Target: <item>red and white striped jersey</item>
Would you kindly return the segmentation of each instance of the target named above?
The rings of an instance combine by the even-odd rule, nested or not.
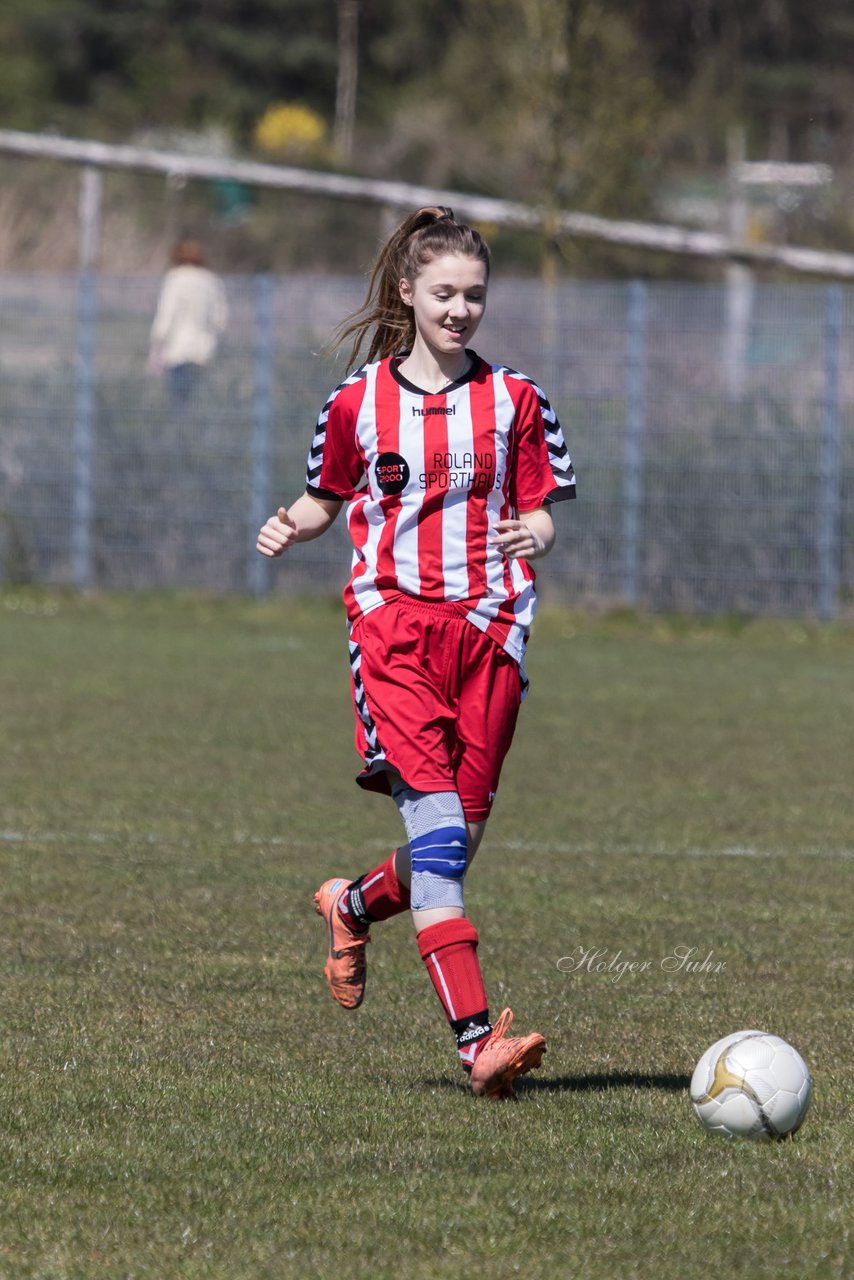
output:
[[[437,394],[428,394],[408,382],[397,369],[401,356],[362,366],[336,388],[320,413],[308,460],[306,489],[316,497],[348,501],[347,520],[354,548],[351,577],[343,595],[351,622],[400,593],[431,602],[456,602],[466,617],[521,662],[535,609],[534,570],[525,560],[507,560],[492,544],[496,522],[575,494],[575,476],[561,428],[545,395],[529,378],[504,366],[488,364],[472,353],[469,373]]]

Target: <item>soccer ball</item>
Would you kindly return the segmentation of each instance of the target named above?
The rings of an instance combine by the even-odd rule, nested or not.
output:
[[[700,1057],[691,1079],[690,1098],[695,1113],[705,1129],[729,1138],[742,1137],[758,1141],[768,1141],[788,1136],[799,1128],[806,1114],[811,1099],[811,1079],[807,1066],[794,1048],[780,1037],[757,1030],[741,1030],[718,1040]]]

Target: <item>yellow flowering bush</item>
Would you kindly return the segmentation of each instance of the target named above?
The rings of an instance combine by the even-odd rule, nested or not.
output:
[[[317,113],[301,102],[271,104],[255,126],[255,142],[260,149],[269,154],[304,153],[317,150],[325,141],[327,131],[325,122]]]

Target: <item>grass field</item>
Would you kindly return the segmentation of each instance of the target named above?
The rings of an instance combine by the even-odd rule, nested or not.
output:
[[[497,1278],[850,1277],[854,1272],[851,1238],[854,631],[789,623],[694,622],[543,610],[529,657],[532,684],[493,819],[466,890],[493,1012],[511,1003],[518,1031],[542,1030],[550,1045],[541,1070],[522,1081],[515,1106],[472,1099],[404,917],[375,930],[366,1003],[355,1015],[335,1007],[322,981],[323,929],[311,909],[312,890],[331,873],[354,874],[380,860],[400,835],[392,806],[355,789],[344,631],[337,603],[0,594],[3,918],[0,933],[0,1276],[12,1280],[328,1277]],[[763,1026],[793,1041],[814,1072],[814,1106],[796,1139],[767,1147],[707,1137],[692,1116],[686,1088],[694,1062],[713,1039],[743,1026]],[[558,964],[592,949],[649,965],[625,976]],[[680,947],[722,968],[670,971],[661,963]]]

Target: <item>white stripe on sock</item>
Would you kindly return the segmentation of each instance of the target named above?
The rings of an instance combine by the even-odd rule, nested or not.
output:
[[[439,978],[446,1001],[446,1006],[451,1020],[456,1021],[457,1017],[445,979],[435,953],[430,953],[430,959],[434,966]]]

